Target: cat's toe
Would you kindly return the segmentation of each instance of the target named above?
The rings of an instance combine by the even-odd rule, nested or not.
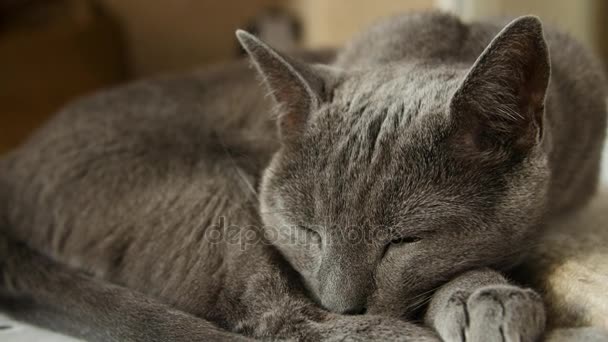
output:
[[[530,342],[538,340],[544,331],[545,323],[545,317],[544,306],[539,295],[534,291],[507,285],[480,288],[468,298],[466,305],[469,323],[466,329],[466,341],[470,342],[483,341],[502,341],[506,342],[515,341]]]
[[[440,311],[436,326],[436,330],[445,342],[462,342],[466,341],[466,330],[469,324],[468,319],[467,305],[468,293],[461,291],[456,291],[447,302],[443,310]]]

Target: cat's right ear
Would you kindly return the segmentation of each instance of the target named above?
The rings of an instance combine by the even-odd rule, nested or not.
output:
[[[510,153],[526,154],[542,141],[545,110],[544,105],[550,77],[550,61],[549,52],[543,33],[542,24],[537,17],[526,16],[514,20],[503,29],[491,42],[472,67],[451,100],[450,111],[459,124],[461,142],[477,151],[490,152],[498,147]]]
[[[327,88],[325,78],[317,67],[295,60],[281,54],[254,36],[243,30],[237,30],[236,34],[237,38],[250,57],[258,71],[261,75],[273,98],[280,109],[278,120],[280,136],[285,139],[296,136],[303,131],[311,112],[318,108],[325,98]]]

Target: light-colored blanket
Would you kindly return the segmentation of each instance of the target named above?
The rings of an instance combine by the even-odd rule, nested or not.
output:
[[[586,209],[553,225],[534,252],[534,257],[529,263],[529,267],[534,270],[534,283],[545,291],[545,297],[549,304],[551,322],[559,326],[595,326],[602,327],[608,330],[608,186],[599,193]]]
[[[550,226],[526,263],[526,275],[532,276],[531,280],[535,287],[541,289],[547,305],[550,327],[594,327],[585,329],[572,329],[556,332],[550,341],[608,341],[608,185],[605,181],[603,186],[596,198],[583,210],[569,217],[556,219]]]

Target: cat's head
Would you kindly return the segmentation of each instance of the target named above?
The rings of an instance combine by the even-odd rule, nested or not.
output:
[[[464,270],[485,265],[499,264],[514,258],[527,246],[531,226],[536,223],[542,212],[548,177],[547,158],[543,143],[544,100],[549,78],[549,60],[540,22],[535,17],[523,17],[511,23],[494,39],[472,68],[451,68],[429,62],[388,65],[371,70],[339,70],[330,66],[306,64],[282,55],[242,30],[236,34],[262,76],[277,105],[277,118],[281,147],[266,170],[260,191],[260,205],[267,236],[301,275],[312,296],[329,310],[345,313],[384,311],[407,314],[425,298],[425,293]]]

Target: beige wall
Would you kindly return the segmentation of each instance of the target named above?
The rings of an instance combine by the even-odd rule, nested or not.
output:
[[[408,11],[433,8],[435,4],[435,0],[314,0],[292,0],[290,5],[301,17],[305,28],[305,44],[310,47],[323,47],[340,45],[359,31],[380,18]]]
[[[135,75],[140,76],[165,71],[185,69],[195,65],[210,63],[225,59],[235,54],[237,48],[234,37],[234,30],[245,25],[250,18],[258,13],[262,7],[277,4],[281,0],[112,0],[103,0],[109,8],[122,22],[126,31],[130,57]]]

